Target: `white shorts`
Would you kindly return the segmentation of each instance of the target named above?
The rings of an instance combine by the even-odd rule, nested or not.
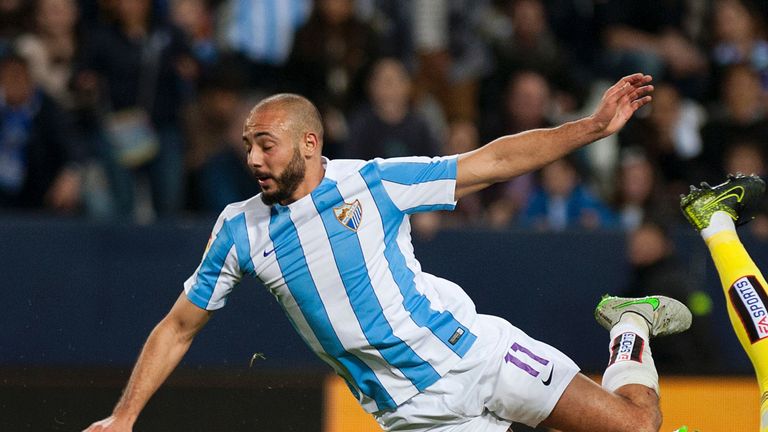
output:
[[[508,430],[512,422],[518,422],[534,427],[547,418],[567,386],[579,370],[578,366],[560,351],[544,343],[535,340],[505,320],[494,316],[479,315],[472,332],[479,336],[473,346],[456,367],[427,389],[399,406],[395,410],[376,413],[375,417],[385,431],[476,432],[503,432]]]

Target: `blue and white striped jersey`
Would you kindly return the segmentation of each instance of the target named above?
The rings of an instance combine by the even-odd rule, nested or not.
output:
[[[458,285],[423,272],[414,255],[410,235],[409,214],[421,211],[453,209],[457,160],[456,156],[437,158],[416,157],[372,160],[325,160],[325,177],[312,193],[288,205],[266,206],[258,196],[227,207],[216,222],[210,244],[198,269],[185,283],[185,291],[189,299],[199,307],[211,310],[224,306],[227,296],[244,274],[256,275],[275,296],[306,343],[346,381],[365,410],[373,412],[396,407],[435,382],[462,358],[477,338],[472,330],[477,315],[473,302]]]

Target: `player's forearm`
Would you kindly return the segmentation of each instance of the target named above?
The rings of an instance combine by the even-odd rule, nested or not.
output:
[[[555,128],[547,129],[537,129],[499,138],[488,144],[492,151],[493,157],[495,182],[505,181],[524,173],[530,172],[558,159],[581,147],[605,136],[604,131],[606,125],[599,125],[592,118],[588,117],[564,124]]]
[[[150,335],[138,359],[121,399],[115,407],[113,413],[114,417],[121,417],[134,422],[148,401],[178,364],[188,349],[192,341],[192,335],[186,335],[181,333],[172,325],[163,319],[155,328]]]

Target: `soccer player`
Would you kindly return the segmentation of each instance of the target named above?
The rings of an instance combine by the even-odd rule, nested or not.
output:
[[[707,245],[719,274],[726,301],[729,318],[740,342],[751,361],[755,370],[761,394],[760,403],[760,432],[768,432],[768,296],[766,280],[746,251],[736,232],[736,226],[752,220],[748,213],[758,205],[766,187],[764,181],[757,176],[735,175],[728,178],[726,182],[713,187],[703,182],[700,188],[691,187],[691,192],[681,199],[681,209],[690,223],[701,235]]]
[[[555,128],[534,130],[499,138],[479,149],[458,156],[357,160],[329,160],[321,156],[323,137],[322,121],[315,106],[301,95],[277,94],[256,104],[244,124],[243,137],[248,162],[263,191],[257,197],[227,206],[214,226],[211,241],[197,270],[184,284],[184,290],[167,316],[151,332],[125,389],[111,416],[90,426],[87,431],[129,431],[141,410],[180,360],[213,311],[224,306],[229,293],[244,275],[256,276],[274,294],[289,319],[313,351],[343,378],[364,409],[372,414],[386,431],[506,431],[513,421],[571,431],[658,431],[661,420],[658,403],[658,379],[648,343],[650,337],[682,331],[690,325],[690,312],[680,303],[662,296],[637,299],[605,298],[596,309],[597,320],[611,332],[611,359],[600,386],[579,373],[576,364],[556,349],[533,339],[501,318],[476,313],[473,302],[457,284],[423,272],[414,256],[410,238],[409,214],[422,211],[452,209],[460,197],[555,161],[575,149],[618,131],[637,110],[651,101],[651,76],[637,73],[623,78],[606,91],[593,115]]]

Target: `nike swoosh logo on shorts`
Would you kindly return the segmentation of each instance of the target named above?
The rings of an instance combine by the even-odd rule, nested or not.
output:
[[[263,255],[264,257],[268,257],[270,255],[274,252],[276,248],[272,248],[274,249],[268,250],[270,251],[266,250],[263,251]]]
[[[542,382],[545,386],[549,386],[551,384],[554,368],[554,364],[553,362],[552,367],[550,370],[550,373],[547,379],[546,380],[542,380]]]

